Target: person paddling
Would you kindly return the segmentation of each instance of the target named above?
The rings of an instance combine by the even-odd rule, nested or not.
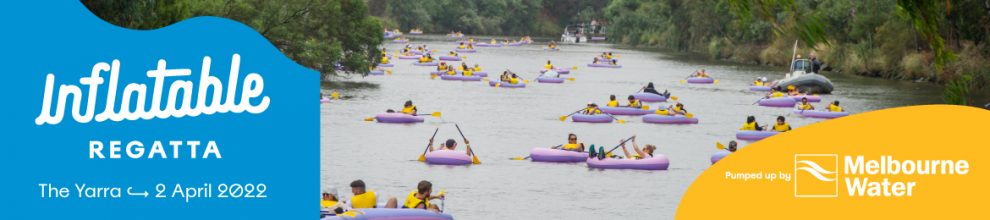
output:
[[[626,107],[635,108],[641,108],[642,106],[642,105],[638,99],[631,95],[629,95],[627,99],[628,99],[628,103]]]
[[[453,139],[449,139],[447,140],[436,149],[434,149],[433,144],[433,140],[431,137],[430,141],[429,146],[430,151],[444,150],[448,150],[455,151],[457,146],[457,142]],[[468,156],[472,156],[472,152],[471,147],[468,140],[464,139],[467,150],[465,152]]]
[[[593,103],[588,103],[587,107],[583,110],[582,111],[581,113],[587,115],[597,115],[602,113],[602,111],[598,108],[597,104]]]
[[[837,100],[836,99],[833,103],[828,106],[828,110],[831,112],[843,112],[843,108],[839,106],[839,101]],[[990,106],[989,104],[988,106]]]
[[[619,106],[619,102],[616,100],[616,96],[613,94],[614,95],[610,95],[609,102],[607,103],[607,107],[617,107]]]
[[[416,115],[418,110],[411,100],[407,100],[404,105],[402,112],[404,114],[412,115]]]
[[[733,140],[729,142],[729,146],[727,148],[728,151],[731,152],[735,152],[737,149],[737,145],[738,145],[736,141],[734,140]]]
[[[415,209],[423,209],[439,213],[440,209],[434,204],[430,204],[429,200],[443,199],[445,195],[441,194],[436,196],[431,195],[432,191],[432,184],[428,181],[424,180],[417,183],[417,189],[413,191],[408,195],[404,204],[402,208]]]

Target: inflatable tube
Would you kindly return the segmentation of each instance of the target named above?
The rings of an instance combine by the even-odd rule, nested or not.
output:
[[[473,76],[453,75],[447,75],[443,74],[445,75],[440,75],[441,80],[448,80],[467,81],[479,81],[483,78],[480,76]]]
[[[727,150],[719,150],[718,152],[714,153],[711,157],[711,164],[715,164],[717,162],[721,160],[730,154],[731,154],[731,152]]]
[[[676,116],[654,114],[644,116],[642,119],[644,123],[664,124],[697,124],[699,119],[695,117],[689,118],[682,115],[674,115]]]
[[[690,78],[686,79],[687,83],[698,84],[710,84],[714,83],[714,79],[709,77],[692,77]]]
[[[369,75],[384,75],[385,73],[385,71],[383,70],[371,70],[370,72],[369,70]]]
[[[588,67],[595,67],[612,68],[620,68],[623,66],[619,65],[614,65],[603,63],[594,63],[590,64],[587,64]]]
[[[461,58],[456,56],[452,56],[444,55],[439,57],[439,60],[450,61],[459,61],[463,60]]]
[[[573,122],[578,122],[599,123],[611,123],[613,119],[610,115],[604,114],[593,115],[579,114],[575,114],[571,116],[571,118]]]
[[[564,150],[557,149],[543,148],[533,148],[530,153],[531,160],[535,162],[547,162],[570,163],[585,162],[589,154],[585,152],[581,152]]]
[[[835,112],[816,110],[801,110],[795,109],[792,113],[797,114],[805,117],[818,118],[822,118],[829,119],[842,117],[847,116],[851,113],[847,112]]]
[[[407,39],[393,39],[392,42],[397,43],[407,43],[410,41]]]
[[[419,59],[420,57],[420,55],[408,55],[410,56],[402,55],[398,55],[397,58],[399,59],[410,60]]]
[[[546,77],[541,77],[543,76],[535,78],[537,79],[535,80],[540,83],[558,83],[556,84],[563,83],[565,80],[565,78],[561,78],[557,77],[558,78]]]
[[[471,74],[474,76],[487,77],[488,75],[489,74],[485,71],[478,71]]]
[[[416,50],[412,50],[409,52],[415,55],[422,55],[425,53],[422,51]]]
[[[489,81],[489,85],[492,87],[495,87],[497,83],[498,85],[498,87],[505,88],[525,88],[526,84],[521,81],[516,84],[513,84],[505,82],[493,81]]]
[[[590,40],[595,41],[602,41],[606,40],[606,37],[594,36],[596,37],[591,37]]]
[[[424,33],[420,31],[411,31],[409,32],[408,33],[408,34],[413,35],[420,35]]]
[[[330,103],[331,101],[331,99],[326,97],[324,97],[320,99],[320,103],[322,104],[323,103]]]
[[[448,150],[444,149],[445,150],[437,150],[426,153],[425,158],[426,158],[425,162],[429,164],[448,165],[470,165],[472,162],[471,156],[468,156],[465,152],[461,151]]]
[[[635,98],[643,102],[665,102],[667,98],[667,97],[658,94],[643,92],[639,92],[631,95],[635,97]]]
[[[821,100],[821,96],[813,95],[800,95],[796,96],[788,96],[792,98],[797,102],[799,102],[803,99],[801,98],[807,98],[808,100],[808,102],[820,102]]]
[[[359,213],[354,217],[330,216],[320,219],[323,220],[410,220],[414,219],[419,220],[453,220],[453,218],[450,214],[438,213],[422,209],[410,209],[388,208],[373,208],[369,209],[356,209],[355,212]]]
[[[475,53],[478,52],[474,49],[455,49],[456,52],[463,53]]]
[[[477,43],[473,46],[478,47],[502,47],[502,44],[497,44],[481,43]]]
[[[420,116],[416,116],[400,113],[382,113],[375,116],[376,121],[380,123],[420,123],[425,121],[425,117]]]
[[[793,98],[787,97],[779,97],[775,98],[765,98],[758,101],[759,106],[774,107],[793,107],[797,103],[796,102]]]
[[[570,73],[570,69],[566,68],[557,68],[554,70],[558,72],[558,74],[568,74]],[[539,71],[541,72],[539,73],[544,73],[548,70],[544,69]]]
[[[629,159],[623,159],[607,158],[600,160],[597,158],[589,158],[585,160],[589,168],[608,169],[626,169],[649,170],[666,170],[669,166],[669,160],[664,154],[658,154],[653,157],[639,160]]]
[[[413,64],[413,65],[418,66],[437,66],[438,64],[437,62],[433,62],[425,63],[416,62],[414,63]]]
[[[520,42],[511,42],[513,43],[504,44],[507,46],[521,46],[525,44],[526,43]]]
[[[822,75],[818,74],[803,74],[803,75],[777,81],[775,85],[785,89],[788,85],[793,85],[801,91],[818,94],[830,94],[833,89],[833,85],[831,81],[827,78]]]
[[[381,67],[394,67],[394,64],[388,63],[390,64],[384,64],[380,63],[376,66]]]
[[[760,131],[748,130],[744,130],[742,131],[738,131],[736,134],[736,138],[740,140],[754,141],[761,140],[763,139],[780,133],[781,132],[771,131]]]
[[[644,110],[641,108],[619,107],[610,107],[604,106],[606,107],[600,107],[601,111],[606,113],[614,115],[627,115],[636,116],[648,114],[654,112],[651,110]]]
[[[749,89],[751,91],[760,91],[762,92],[767,91],[765,92],[771,91],[771,87],[767,86],[750,86]]]

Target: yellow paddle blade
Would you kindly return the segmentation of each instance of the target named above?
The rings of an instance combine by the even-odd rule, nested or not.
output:
[[[374,121],[375,118],[373,117],[368,117],[370,118],[365,118],[364,121]]]
[[[686,83],[686,80],[680,80],[679,83],[682,84]]]
[[[392,70],[386,70],[386,73],[390,75],[393,73]]]
[[[510,158],[510,160],[525,160],[525,157],[512,157],[514,158]]]
[[[716,145],[717,149],[722,150],[724,150],[726,147],[722,144],[720,142],[716,142]]]
[[[479,159],[478,159],[476,155],[472,154],[472,163],[475,164],[479,164],[481,163]]]
[[[441,117],[441,112],[433,112],[431,115],[431,116],[436,117]]]
[[[570,77],[566,79],[570,81],[575,81],[575,78],[574,77]]]
[[[438,195],[442,196],[445,195],[445,190],[441,189]]]
[[[694,117],[693,114],[689,113],[687,113],[686,112],[685,117],[689,118],[693,118]]]
[[[423,162],[425,162],[425,154],[421,154],[418,159],[418,161]]]
[[[529,80],[524,80],[524,83],[529,83]]]
[[[679,98],[676,96],[671,96],[670,98],[673,100],[677,101]]]
[[[500,83],[496,83],[495,86],[497,88],[499,88],[501,83],[499,82]]]
[[[576,70],[579,68],[577,66],[573,66],[572,69],[572,70]]]
[[[621,119],[618,119],[617,122],[621,124],[625,123],[625,121]]]
[[[561,121],[565,121],[568,116],[560,116],[559,119]]]
[[[333,99],[337,99],[338,100],[340,99],[340,95],[339,92],[334,91],[334,93],[333,91],[330,95]]]
[[[714,84],[718,84],[719,82],[719,80],[714,80]]]
[[[431,74],[430,78],[433,79],[435,79],[437,76],[438,75],[432,74]]]
[[[641,109],[646,110],[650,110],[650,107],[645,105],[641,107],[643,108]]]

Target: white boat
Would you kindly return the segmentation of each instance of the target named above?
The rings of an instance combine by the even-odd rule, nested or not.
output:
[[[792,62],[790,73],[785,74],[784,78],[776,81],[772,84],[781,88],[785,88],[791,85],[795,86],[800,91],[805,93],[820,94],[830,94],[834,88],[832,82],[826,77],[812,71],[812,61],[805,59],[797,59]]]

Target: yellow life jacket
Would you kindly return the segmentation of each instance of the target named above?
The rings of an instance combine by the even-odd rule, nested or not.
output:
[[[739,129],[742,130],[757,130],[757,124],[755,121],[750,123],[746,123]]]
[[[480,66],[477,66],[473,68],[475,72],[476,71],[477,73],[477,71],[481,71],[481,70]]]
[[[589,113],[593,115],[601,114],[601,110],[600,109],[586,108],[585,107],[584,113]]]
[[[322,208],[327,208],[335,206],[338,202],[337,201],[329,200],[321,200],[320,204]]]
[[[619,104],[617,100],[612,100],[607,103],[608,108],[609,107],[617,107]]]
[[[808,104],[803,104],[799,103],[798,105],[798,109],[801,110],[812,110],[813,108],[811,104],[810,103]]]
[[[510,84],[518,84],[519,82],[519,78],[512,77],[511,79],[510,77]]]
[[[420,203],[424,204],[424,209],[428,208],[429,206],[429,202],[427,197],[426,200],[420,199],[416,197],[417,192],[416,191],[412,191],[407,197],[403,206],[405,208],[415,209]]]
[[[448,69],[446,73],[448,74],[446,75],[456,75],[456,72],[452,69]]]
[[[772,93],[771,92],[771,97],[775,98],[780,97],[786,96],[785,95],[785,94],[781,92],[777,91],[776,91]]]
[[[842,107],[832,104],[831,103],[828,107],[828,110],[832,112],[843,112]]]
[[[417,108],[415,107],[417,106],[413,105],[409,107],[405,107],[402,109],[402,113],[406,114],[410,114]]]
[[[764,82],[760,81],[754,81],[753,85],[758,86],[763,86],[764,84]]]
[[[465,70],[464,66],[462,65],[460,66],[458,66],[458,70],[463,71]]]
[[[388,57],[384,56],[381,59],[381,63],[384,64],[388,64],[389,62],[389,61]]]
[[[641,105],[639,101],[638,100],[634,100],[629,102],[629,106],[634,107],[641,107]]]
[[[421,63],[425,63],[429,61],[428,60],[427,57],[423,56],[422,55],[419,59],[419,60]]]
[[[466,46],[462,44],[463,45],[459,45],[458,48],[461,49],[465,49],[466,47]]]
[[[568,150],[572,150],[579,149],[580,144],[566,144],[564,145],[563,145],[562,149]]]
[[[678,106],[674,106],[673,109],[676,113],[682,113],[683,111],[683,109],[682,108]]]
[[[775,123],[773,127],[774,132],[775,131],[782,132],[789,131],[790,129],[790,128],[789,124],[785,122],[784,124],[779,124]]]
[[[546,64],[544,65],[545,69],[549,70],[554,68],[553,67],[551,64]]]
[[[610,60],[612,59],[612,56],[610,55],[606,55],[606,58]]]
[[[448,67],[445,65],[439,65],[438,68],[438,70],[445,71],[443,70],[447,70]]]
[[[462,72],[464,76],[471,76],[473,75],[473,71],[469,69],[465,70]]]
[[[351,198],[351,204],[352,208],[375,208],[377,204],[377,199],[376,195],[374,191],[368,191],[362,194],[356,195]]]

